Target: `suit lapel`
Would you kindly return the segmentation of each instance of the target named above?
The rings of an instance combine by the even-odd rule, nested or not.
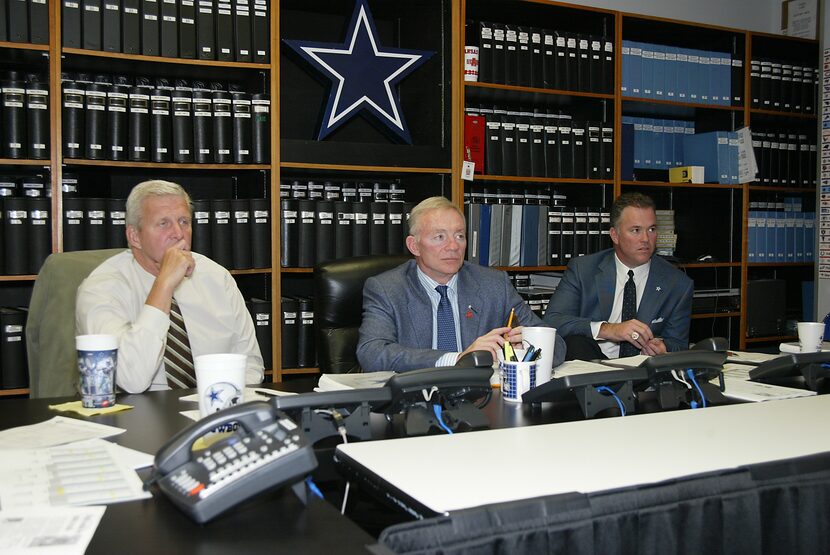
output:
[[[668,292],[667,284],[665,283],[666,275],[662,266],[653,259],[649,272],[649,276],[639,305],[637,314],[640,321],[648,325],[657,317],[657,313],[663,304],[665,296]]]
[[[598,271],[595,277],[595,284],[599,309],[599,318],[609,318],[613,305],[615,293],[616,271],[613,251],[612,251],[601,260],[597,268]]]
[[[409,321],[413,335],[416,339],[418,348],[431,348],[433,331],[432,328],[432,306],[427,294],[420,282],[417,273],[417,265],[413,262],[407,270],[407,275],[406,286],[409,290],[405,297],[410,320]]]
[[[488,330],[482,330],[483,319],[486,300],[482,297],[479,284],[473,278],[470,271],[465,264],[458,273],[458,299],[461,337],[462,345],[460,346],[462,350],[480,336]]]

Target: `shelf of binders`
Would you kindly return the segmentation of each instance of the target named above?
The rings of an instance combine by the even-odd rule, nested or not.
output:
[[[4,41],[0,41],[0,48],[4,48],[18,50],[24,50],[42,52],[49,52],[49,44],[20,43]]]
[[[621,186],[636,186],[662,188],[705,189],[742,189],[742,184],[728,184],[706,183],[695,184],[693,183],[676,183],[661,181],[626,181],[628,180],[619,182]]]
[[[240,62],[178,58],[135,54],[125,54],[114,52],[110,52],[90,50],[79,48],[72,48],[64,47],[60,51],[66,55],[84,56],[95,58],[104,58],[112,60],[118,60],[119,63],[126,62],[146,62],[160,64],[188,65],[206,67],[252,69],[266,71],[270,71],[271,67],[269,63]],[[0,43],[1,48],[4,43]]]
[[[76,158],[63,158],[62,162],[68,166],[91,166],[110,167],[133,168],[162,169],[171,169],[204,170],[208,169],[219,170],[271,170],[271,164],[217,164],[207,163],[203,164],[185,163],[169,163],[126,161],[98,160],[92,160]]]

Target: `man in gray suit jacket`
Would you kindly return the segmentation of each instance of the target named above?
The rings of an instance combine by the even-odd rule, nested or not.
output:
[[[688,348],[693,282],[685,274],[654,254],[656,245],[656,218],[654,201],[638,192],[620,195],[612,207],[610,234],[614,248],[572,260],[550,301],[544,320],[556,328],[568,346],[568,358],[593,359],[626,356],[640,352],[649,356]],[[636,286],[636,317],[623,320],[623,291],[629,278]],[[625,352],[628,347],[620,347],[626,343],[633,346],[630,353]]]
[[[446,197],[432,197],[423,201],[413,209],[409,221],[410,231],[406,245],[415,258],[390,271],[368,279],[364,287],[363,315],[357,350],[358,359],[364,371],[402,371],[435,366],[452,366],[461,355],[474,350],[488,350],[496,357],[496,352],[502,349],[506,337],[512,343],[520,347],[522,326],[546,326],[531,311],[515,290],[504,272],[464,262],[466,242],[466,226],[463,214]],[[558,336],[554,353],[554,367],[562,362],[565,355],[565,344]],[[512,328],[506,326],[512,309],[515,313]]]

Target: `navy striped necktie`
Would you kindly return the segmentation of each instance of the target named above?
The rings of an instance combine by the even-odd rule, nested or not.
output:
[[[172,299],[170,313],[170,325],[165,346],[164,361],[168,385],[173,389],[180,388],[191,388],[196,386],[195,372],[191,350],[186,328],[180,309],[175,299]]]
[[[436,288],[441,297],[437,311],[437,349],[445,351],[458,352],[454,319],[452,307],[447,295],[448,286],[439,284]]]
[[[621,321],[622,322],[636,318],[637,313],[636,300],[636,286],[634,280],[634,271],[629,269],[628,274],[629,278],[624,287],[623,298]],[[620,358],[637,355],[639,351],[636,347],[627,341],[620,342]]]

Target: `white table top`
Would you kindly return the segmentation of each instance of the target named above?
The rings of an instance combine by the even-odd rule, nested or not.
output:
[[[586,493],[655,482],[710,471],[830,451],[830,435],[821,431],[821,423],[830,419],[830,395],[760,403],[724,406],[622,417],[447,435],[373,441],[337,446],[339,458],[350,458],[384,481],[436,512],[441,513],[488,504],[575,491]]]

